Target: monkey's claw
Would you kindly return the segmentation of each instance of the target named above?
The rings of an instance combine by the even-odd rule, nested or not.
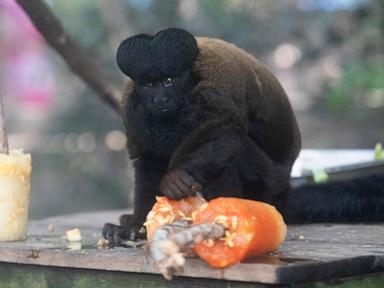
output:
[[[102,234],[105,239],[108,240],[109,244],[108,244],[110,248],[112,248],[121,244],[121,240],[120,234],[121,226],[118,226],[110,223],[106,223],[103,228]]]
[[[171,199],[177,200],[191,196],[195,196],[197,191],[201,191],[202,187],[201,184],[196,181],[193,177],[183,170],[179,169],[172,171],[165,175],[161,182],[160,187],[160,191],[167,197]]]

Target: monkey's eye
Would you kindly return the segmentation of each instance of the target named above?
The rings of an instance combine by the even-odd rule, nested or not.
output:
[[[151,88],[152,86],[153,88],[153,83],[151,82],[146,82],[145,84],[144,82],[144,87],[147,89]]]
[[[163,87],[168,87],[173,85],[174,81],[171,77],[167,77],[169,78],[164,79],[162,82]]]

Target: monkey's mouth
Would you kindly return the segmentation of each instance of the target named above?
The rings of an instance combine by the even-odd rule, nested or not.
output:
[[[166,107],[158,107],[155,109],[154,109],[152,113],[158,117],[166,117],[164,118],[172,117],[178,114],[178,110],[177,107],[168,106]]]
[[[175,107],[164,107],[162,108],[161,108],[158,110],[164,113],[176,111],[178,109]]]
[[[171,113],[177,111],[177,108],[179,108],[175,105],[159,105],[156,107],[156,111],[158,111],[160,113]]]

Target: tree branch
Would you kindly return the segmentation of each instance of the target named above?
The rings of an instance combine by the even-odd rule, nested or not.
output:
[[[64,60],[69,66],[71,70],[81,78],[84,82],[88,84],[99,97],[117,112],[120,112],[120,104],[121,94],[117,88],[112,84],[113,82],[102,70],[68,34],[64,30],[60,22],[53,14],[45,3],[41,0],[16,0],[16,1],[29,17],[36,28],[57,53],[61,55]]]
[[[173,276],[174,272],[181,270],[183,268],[185,261],[182,251],[194,244],[202,242],[203,240],[212,239],[211,241],[225,236],[225,229],[223,225],[219,224],[199,224],[190,226],[190,223],[184,220],[178,220],[172,223],[164,225],[157,230],[154,234],[150,246],[150,250],[151,256],[157,268],[167,280],[171,280]]]

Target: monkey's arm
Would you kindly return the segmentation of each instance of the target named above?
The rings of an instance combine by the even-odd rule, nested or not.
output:
[[[120,226],[115,225],[108,223],[104,225],[103,231],[103,235],[105,239],[109,240],[111,247],[119,245],[122,239],[126,239],[135,240],[139,238],[145,238],[145,233],[141,232],[140,231],[145,220],[146,216],[154,204],[156,195],[158,191],[161,178],[164,173],[163,168],[165,166],[162,159],[157,158],[152,155],[144,154],[135,160],[134,164],[135,174],[134,206],[133,216],[127,221],[123,219],[127,217],[120,217]]]
[[[127,138],[127,146],[129,154],[130,159],[133,160],[139,157],[144,152],[142,146],[135,135],[134,130],[128,120],[128,117],[126,108],[130,99],[131,95],[133,92],[133,87],[134,83],[132,80],[128,80],[127,85],[123,94],[122,105],[121,112],[122,110],[122,116],[126,132]]]
[[[223,169],[231,165],[236,159],[243,148],[243,144],[247,136],[246,131],[247,123],[243,120],[230,96],[226,95],[214,90],[207,90],[202,93],[198,109],[204,111],[204,121],[194,130],[186,136],[173,155],[170,162],[167,175],[162,179],[160,189],[166,196],[176,199],[188,196],[190,193],[188,185],[184,185],[189,175],[197,182],[194,186],[203,186],[218,176]],[[174,175],[177,171],[181,178]]]

